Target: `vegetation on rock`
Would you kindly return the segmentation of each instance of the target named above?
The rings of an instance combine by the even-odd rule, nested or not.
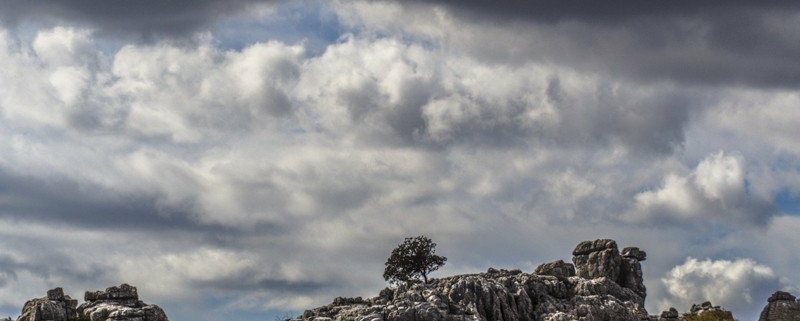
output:
[[[385,268],[383,276],[385,280],[393,284],[402,283],[412,283],[418,281],[421,277],[424,283],[428,284],[428,274],[436,270],[445,264],[447,257],[435,255],[435,250],[436,244],[431,239],[424,236],[406,238],[404,242],[397,246],[393,251],[385,264]]]
[[[732,317],[730,312],[718,310],[714,310],[710,311],[707,311],[703,313],[697,314],[684,314],[681,320],[684,321],[734,321],[734,318]]]

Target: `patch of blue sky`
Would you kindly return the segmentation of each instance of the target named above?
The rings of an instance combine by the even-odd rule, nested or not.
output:
[[[774,195],[774,205],[778,211],[787,214],[800,215],[800,194],[794,193],[787,189],[783,189]]]
[[[240,16],[236,16],[220,21],[215,28],[214,37],[221,49],[228,49],[239,50],[255,43],[271,41],[278,41],[288,44],[304,43],[309,56],[315,56],[323,53],[327,46],[337,41],[343,33],[347,32],[329,2],[324,0],[300,0],[296,1],[283,2],[276,4],[262,15],[253,15],[248,19],[244,19]]]
[[[774,194],[773,199],[774,205],[779,212],[796,215],[800,214],[800,191],[797,186],[800,186],[800,184],[794,183],[796,184],[789,184]],[[782,172],[789,177],[797,177],[796,174],[800,172],[800,161],[795,155],[787,153],[777,155],[777,157],[772,162],[772,171],[777,175],[781,175]]]

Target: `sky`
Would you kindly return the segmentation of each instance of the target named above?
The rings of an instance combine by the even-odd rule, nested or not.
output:
[[[648,294],[646,307],[652,315],[673,306],[683,311],[705,299],[731,310],[740,320],[755,320],[769,295],[778,289],[800,294],[800,232],[800,18],[800,3],[793,1],[624,1],[588,3],[583,1],[450,0],[122,1],[74,0],[39,2],[8,0],[0,2],[0,316],[16,316],[27,299],[44,296],[46,290],[60,285],[72,296],[122,283],[136,285],[142,300],[162,306],[172,321],[237,320],[274,320],[331,302],[337,296],[374,296],[388,284],[382,279],[383,265],[391,250],[406,237],[426,234],[449,261],[433,277],[484,271],[490,267],[532,270],[540,263],[569,258],[579,241],[612,237],[621,247],[638,246],[649,253],[643,267]]]

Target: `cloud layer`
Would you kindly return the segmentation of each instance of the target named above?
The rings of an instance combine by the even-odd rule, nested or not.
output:
[[[656,190],[639,193],[635,197],[635,206],[629,214],[629,220],[650,222],[663,221],[678,221],[687,222],[699,219],[710,221],[743,222],[750,224],[765,224],[776,212],[769,199],[761,199],[748,190],[745,168],[741,156],[726,156],[722,151],[709,156],[699,163],[694,171],[687,176],[683,177],[673,174],[666,175],[662,187]]]
[[[795,89],[792,27],[797,15],[792,6],[739,4],[717,15],[712,7],[696,6],[660,13],[635,6],[621,16],[562,6],[539,11],[508,2],[483,14],[477,1],[457,10],[447,1],[387,2],[235,2],[218,11],[221,2],[207,1],[193,5],[178,1],[157,10],[134,1],[112,9],[83,2],[36,7],[13,1],[4,3],[0,36],[0,231],[4,253],[0,257],[0,312],[13,315],[25,299],[41,295],[50,286],[64,286],[72,294],[124,282],[135,283],[146,300],[164,304],[174,320],[256,319],[303,310],[341,296],[372,296],[385,284],[380,277],[385,256],[406,236],[424,234],[432,237],[449,261],[439,275],[483,270],[490,266],[532,268],[545,261],[566,258],[580,240],[609,237],[652,253],[645,266],[651,313],[671,303],[682,308],[703,296],[745,315],[766,301],[763,293],[800,284],[793,274],[798,258],[778,253],[794,240],[798,219],[787,209],[800,195],[800,153],[794,137],[800,116],[793,107],[800,99]],[[234,21],[282,21],[277,16],[294,11],[303,19],[336,20],[334,42],[315,33],[298,42],[267,38],[249,43],[221,30],[232,28],[251,40],[264,25],[230,24]],[[715,33],[726,16],[746,7],[758,13],[738,27],[769,39],[773,49],[745,49]],[[722,282],[736,285],[717,297],[697,289]],[[752,296],[740,305],[734,291],[749,289]]]
[[[737,318],[748,319],[757,318],[759,310],[765,305],[760,298],[767,297],[780,287],[779,279],[771,268],[748,259],[722,260],[700,260],[689,257],[684,263],[673,268],[661,280],[664,284],[669,295],[665,300],[668,304],[681,307],[681,311],[698,302],[709,301],[716,305],[720,305],[728,309],[745,312],[746,314],[737,314]]]

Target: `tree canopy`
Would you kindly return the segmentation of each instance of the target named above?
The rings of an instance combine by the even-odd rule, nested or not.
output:
[[[407,238],[393,250],[385,265],[385,270],[383,276],[385,280],[391,283],[406,283],[419,281],[420,277],[426,284],[428,281],[428,274],[436,270],[445,264],[447,258],[435,254],[436,243],[424,236],[418,236]]]

